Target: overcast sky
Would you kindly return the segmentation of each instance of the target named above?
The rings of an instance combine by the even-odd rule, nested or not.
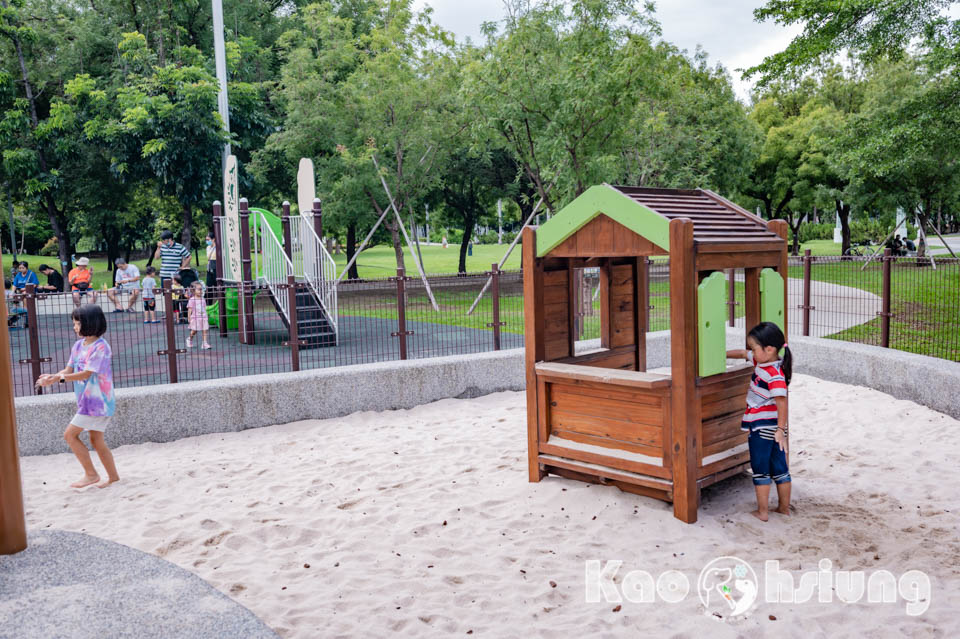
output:
[[[761,61],[765,56],[782,50],[799,31],[800,27],[785,28],[770,22],[760,24],[753,21],[752,10],[763,4],[763,0],[658,0],[656,16],[662,27],[662,38],[692,54],[698,44],[708,53],[711,64],[720,63],[727,67],[739,96],[746,102],[751,85],[742,81],[735,69],[749,67]],[[420,8],[427,4],[434,8],[434,21],[456,34],[458,41],[470,37],[477,43],[483,42],[479,27],[483,21],[498,21],[504,17],[502,0],[415,0],[415,7]]]

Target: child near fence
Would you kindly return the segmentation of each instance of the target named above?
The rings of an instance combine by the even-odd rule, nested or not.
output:
[[[191,349],[193,345],[193,339],[198,332],[202,332],[203,339],[201,349],[205,350],[212,348],[208,341],[208,337],[209,325],[206,304],[203,295],[204,295],[203,284],[199,281],[194,281],[191,287],[191,293],[190,298],[187,304],[188,320],[190,330],[190,334],[186,341],[186,346]]]
[[[153,266],[148,266],[145,271],[146,275],[141,284],[144,310],[144,324],[153,323],[158,323],[161,321],[156,319],[156,292],[157,282],[155,278],[156,270]]]

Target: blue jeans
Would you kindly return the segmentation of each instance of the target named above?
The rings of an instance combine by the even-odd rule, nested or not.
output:
[[[779,484],[791,481],[785,453],[775,441],[761,438],[759,433],[751,431],[748,438],[748,442],[753,481],[754,485],[768,485],[772,482]]]

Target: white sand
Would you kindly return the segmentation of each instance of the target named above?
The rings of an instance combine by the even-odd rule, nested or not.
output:
[[[738,477],[705,490],[698,523],[688,526],[674,519],[669,504],[607,488],[552,477],[538,484],[527,483],[524,393],[503,393],[471,400],[446,400],[407,411],[367,413],[159,444],[127,446],[114,451],[123,481],[105,490],[72,491],[65,486],[81,474],[71,454],[23,459],[28,527],[82,531],[154,553],[192,571],[245,605],[285,637],[382,636],[394,630],[408,636],[627,636],[658,629],[682,636],[819,636],[828,632],[851,636],[956,636],[960,630],[960,499],[957,476],[960,423],[935,411],[870,390],[798,376],[791,389],[795,516],[761,523],[748,514],[755,504],[749,477]],[[707,561],[722,555],[739,555],[760,573],[764,559],[780,559],[788,569],[812,569],[821,558],[833,559],[833,569],[887,569],[898,577],[910,568],[925,571],[934,582],[930,608],[922,617],[906,616],[904,600],[891,604],[761,604],[747,619],[716,621],[696,597],[696,576]],[[694,588],[680,604],[602,603],[585,602],[585,563],[589,559],[624,559],[620,576],[630,570],[683,570]]]

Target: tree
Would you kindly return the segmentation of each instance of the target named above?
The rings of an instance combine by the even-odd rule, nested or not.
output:
[[[549,212],[583,192],[590,185],[608,180],[617,170],[627,121],[632,115],[638,96],[659,89],[656,54],[650,40],[657,29],[656,24],[631,1],[574,0],[571,4],[560,0],[548,0],[533,6],[520,1],[508,3],[508,16],[504,33],[499,36],[491,25],[487,30],[488,44],[465,70],[464,90],[473,113],[473,135],[480,139],[494,130],[515,155],[525,177],[534,186]],[[555,181],[556,188],[548,193],[548,185]]]
[[[463,231],[459,254],[458,273],[466,273],[466,259],[469,245],[477,224],[486,218],[495,205],[498,198],[515,196],[518,189],[516,183],[517,167],[511,155],[505,149],[496,149],[483,153],[471,153],[467,148],[458,153],[453,153],[444,173],[444,177],[440,185],[440,194],[447,210],[451,212]]]

